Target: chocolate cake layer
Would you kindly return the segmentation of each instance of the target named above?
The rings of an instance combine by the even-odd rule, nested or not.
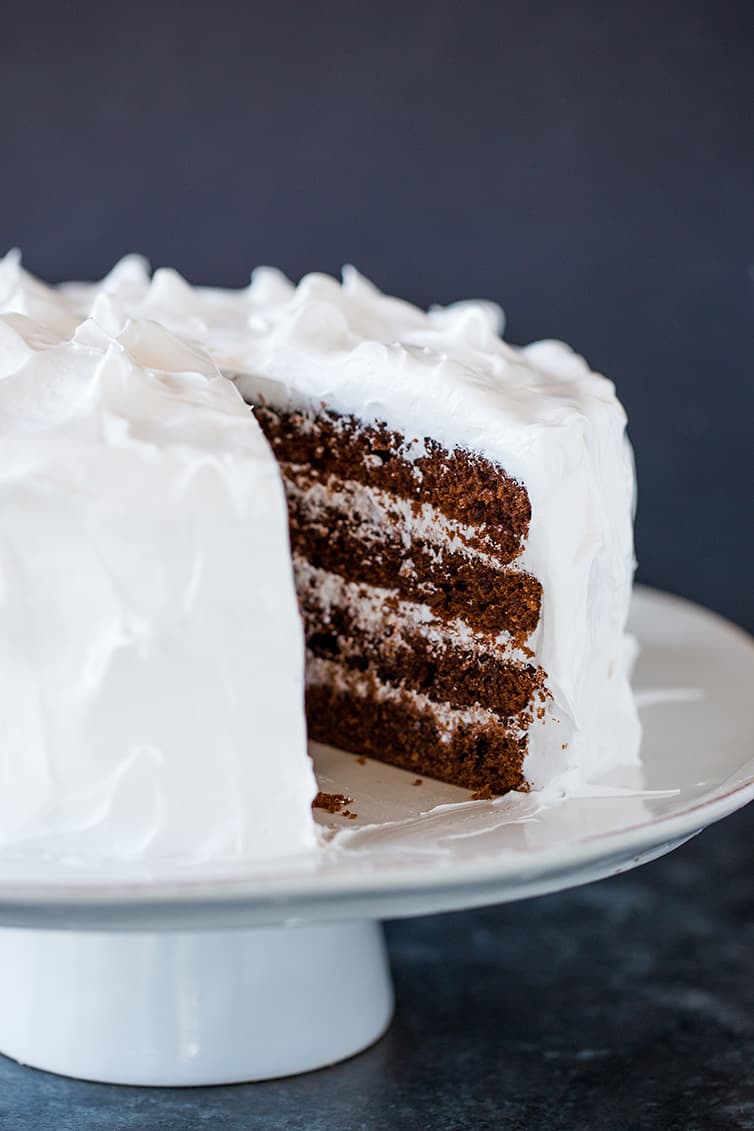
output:
[[[515,716],[527,708],[535,696],[542,694],[544,674],[532,664],[512,661],[502,649],[475,647],[450,638],[442,639],[417,625],[389,623],[382,633],[365,631],[356,610],[347,604],[339,604],[325,611],[306,592],[300,594],[308,652],[315,657],[339,661],[346,669],[373,672],[381,682],[422,692],[434,701],[458,707],[478,705],[505,719]]]
[[[324,411],[316,415],[275,409],[268,405],[257,406],[254,412],[280,462],[305,465],[312,474],[326,478],[331,475],[386,489],[399,497],[436,505],[449,517],[472,526],[484,527],[484,534],[494,542],[501,561],[511,561],[521,552],[532,514],[526,489],[488,459],[460,448],[449,452],[431,438],[404,437],[382,425],[365,425],[354,418]]]
[[[325,517],[312,518],[307,509],[305,497],[289,494],[290,533],[293,552],[307,559],[313,566],[338,574],[347,579],[398,591],[406,599],[426,604],[442,619],[461,618],[473,628],[488,632],[509,632],[513,637],[523,639],[529,636],[539,622],[542,586],[533,576],[521,570],[498,568],[481,559],[470,559],[457,552],[438,553],[434,545],[415,539],[408,549],[401,540],[385,537],[379,542],[366,536],[365,525],[358,517],[332,511]]]
[[[488,789],[494,794],[526,788],[522,768],[527,738],[511,734],[501,722],[462,722],[446,737],[436,718],[416,705],[409,696],[393,699],[360,696],[331,685],[314,684],[308,686],[306,700],[307,722],[311,739],[360,755],[366,755],[413,772],[473,790]]]
[[[505,565],[497,548],[478,528],[448,517],[440,507],[397,496],[384,489],[350,480],[341,480],[334,476],[323,478],[311,474],[308,468],[283,462],[280,466],[286,482],[287,492],[304,502],[312,517],[328,518],[328,512],[337,511],[347,514],[360,524],[365,538],[376,542],[384,537],[407,548],[417,540],[431,544],[438,555],[450,549],[469,557],[483,558],[498,567]]]
[[[412,649],[391,653],[362,641],[362,647],[341,647],[337,634],[313,630],[307,632],[307,653],[312,657],[339,661],[345,669],[374,674],[380,682],[394,687],[423,692],[432,701],[460,708],[479,706],[490,711],[503,721],[516,717],[528,708],[531,698],[539,689],[536,668],[528,670],[494,660],[477,670],[474,659],[462,651],[449,649],[439,657],[418,635],[411,639]]]

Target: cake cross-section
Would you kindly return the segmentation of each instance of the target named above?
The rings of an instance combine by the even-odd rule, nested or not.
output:
[[[525,786],[523,767],[529,727],[546,700],[545,675],[526,644],[540,620],[541,583],[518,564],[528,531],[530,511],[526,490],[488,460],[460,450],[449,452],[427,438],[406,438],[382,425],[362,425],[354,416],[277,410],[261,404],[255,413],[279,461],[287,490],[294,569],[306,636],[307,723],[312,738],[465,787],[500,792]]]

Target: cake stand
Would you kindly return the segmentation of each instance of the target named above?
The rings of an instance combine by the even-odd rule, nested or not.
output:
[[[371,762],[325,748],[314,749],[321,789],[349,795],[358,818],[323,815],[329,841],[317,857],[242,873],[219,867],[147,874],[127,867],[87,872],[76,866],[0,858],[0,1051],[46,1070],[95,1080],[142,1085],[200,1085],[270,1078],[314,1069],[356,1053],[377,1039],[389,1024],[393,1005],[391,980],[378,920],[466,908],[540,895],[610,876],[661,856],[754,798],[754,722],[748,706],[754,684],[754,642],[721,618],[677,598],[640,588],[634,599],[631,624],[642,649],[635,680],[644,729],[641,772],[614,774],[580,796],[543,805],[534,795],[511,795],[493,802],[470,802],[468,793]]]

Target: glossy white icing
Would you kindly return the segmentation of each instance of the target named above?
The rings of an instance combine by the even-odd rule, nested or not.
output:
[[[0,269],[0,586],[0,845],[8,853],[146,861],[272,858],[309,850],[317,843],[310,808],[316,785],[306,747],[303,707],[303,647],[288,545],[286,503],[276,463],[247,405],[210,359],[151,322],[126,321],[108,297],[98,297],[87,320],[78,320],[60,299],[5,260]]]

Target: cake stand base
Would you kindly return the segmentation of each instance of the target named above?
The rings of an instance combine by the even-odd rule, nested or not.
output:
[[[365,1049],[386,1030],[393,1011],[393,993],[380,925],[370,921],[327,925],[186,932],[92,932],[0,929],[0,1051],[18,1061],[56,1073],[108,1083],[173,1086],[221,1084],[281,1077],[323,1067]]]

